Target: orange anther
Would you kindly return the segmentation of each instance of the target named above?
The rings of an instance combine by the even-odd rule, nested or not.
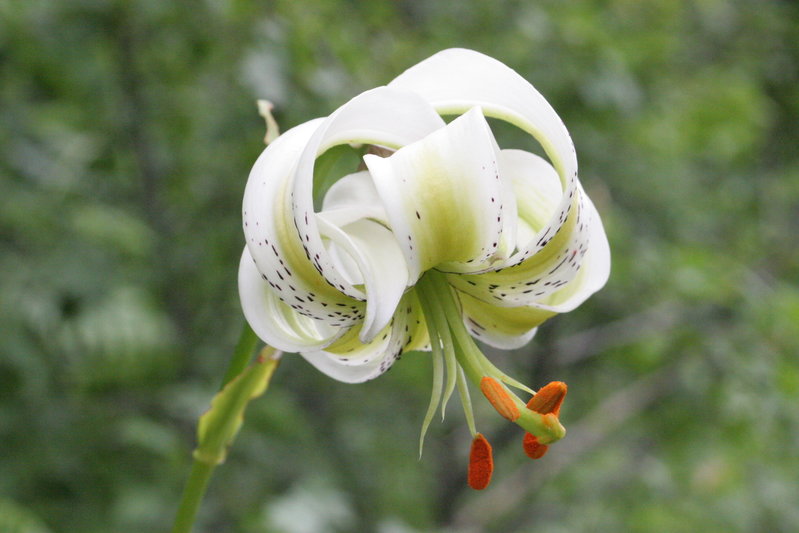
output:
[[[468,483],[471,488],[477,490],[483,490],[489,485],[493,471],[493,459],[491,446],[482,434],[477,433],[471,445],[470,456],[468,470]]]
[[[516,421],[521,415],[519,409],[515,404],[509,393],[505,389],[498,381],[491,377],[486,376],[481,379],[480,388],[485,396],[499,414],[508,420],[512,422]]]
[[[528,408],[540,414],[547,414],[551,413],[558,416],[562,404],[567,392],[567,386],[564,382],[554,381],[541,388],[531,399],[527,404]]]
[[[526,454],[532,459],[540,459],[548,452],[548,445],[540,444],[538,441],[537,437],[529,433],[526,433],[523,440],[523,448]]]
[[[544,424],[550,425],[557,420],[561,406],[567,392],[567,385],[563,382],[555,381],[548,384],[540,389],[530,400],[527,404],[527,408],[544,416]],[[539,442],[536,436],[530,433],[526,433],[523,440],[523,448],[526,454],[533,459],[540,459],[547,453],[549,446]],[[554,417],[554,421],[548,419]]]

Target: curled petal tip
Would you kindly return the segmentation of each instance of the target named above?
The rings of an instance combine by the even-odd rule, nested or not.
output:
[[[273,103],[267,100],[257,100],[258,112],[265,120],[267,130],[264,139],[264,143],[268,145],[277,138],[280,134],[278,125],[272,114],[274,107]]]

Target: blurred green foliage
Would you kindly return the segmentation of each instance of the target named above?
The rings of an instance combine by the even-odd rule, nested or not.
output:
[[[295,356],[284,360],[266,396],[255,403],[227,462],[214,476],[196,531],[233,532],[413,531],[502,532],[648,531],[787,532],[799,530],[799,151],[799,9],[794,2],[633,0],[591,1],[316,1],[0,0],[0,531],[138,532],[167,529],[188,471],[196,422],[218,386],[242,324],[235,278],[241,249],[240,202],[249,168],[262,149],[263,124],[254,100],[270,98],[283,129],[328,113],[360,91],[383,83],[439,49],[463,45],[497,57],[535,84],[560,113],[575,138],[584,185],[603,215],[615,258],[608,286],[577,311],[551,320],[525,350],[493,354],[499,365],[536,387],[557,378],[571,385],[562,417],[570,435],[533,465],[521,453],[521,436],[482,404],[477,406],[478,427],[494,443],[497,468],[491,489],[473,494],[464,483],[469,436],[458,409],[429,432],[424,458],[416,460],[416,439],[429,392],[430,370],[426,355],[408,355],[389,375],[358,387],[333,382]],[[519,141],[510,130],[499,135],[507,146]]]

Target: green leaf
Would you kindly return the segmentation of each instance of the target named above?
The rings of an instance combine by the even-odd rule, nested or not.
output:
[[[196,460],[213,465],[224,462],[228,448],[233,441],[242,424],[245,409],[248,403],[264,393],[279,361],[279,353],[275,348],[265,347],[255,362],[226,385],[212,400],[210,409],[200,418],[198,429],[198,448],[193,452]]]

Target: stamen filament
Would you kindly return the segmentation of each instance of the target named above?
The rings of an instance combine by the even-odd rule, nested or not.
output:
[[[447,281],[443,275],[434,270],[430,270],[420,280],[417,284],[422,291],[430,294],[434,304],[442,308],[444,317],[458,349],[455,351],[458,362],[465,372],[470,381],[478,387],[482,377],[487,374],[481,362],[485,359],[480,352],[480,357],[475,356],[473,349],[479,353],[471,337],[462,325],[460,311],[456,306]]]
[[[439,330],[439,332],[442,342],[446,366],[446,383],[443,398],[441,404],[441,415],[443,421],[446,407],[453,393],[456,383],[458,367],[455,351],[450,331],[448,327],[445,327]]]
[[[477,434],[472,405],[466,380],[463,369],[459,367],[458,369],[457,380],[458,389],[467,424],[470,431],[474,438]]]
[[[443,309],[436,302],[433,292],[417,290],[417,295],[422,306],[431,344],[434,354],[434,389],[430,404],[426,413],[420,438],[420,456],[422,452],[424,437],[431,421],[437,404],[441,397],[441,377],[438,373],[442,371],[441,360],[445,360],[447,364],[448,381],[447,385],[448,391],[442,405],[442,418],[444,413],[444,409],[451,394],[450,384],[457,385],[468,428],[474,438],[478,435],[475,424],[471,401],[463,370],[458,364],[455,353],[455,348]]]
[[[463,324],[461,312],[456,302],[456,298],[444,274],[431,269],[416,283],[420,294],[424,293],[423,306],[437,308],[435,314],[446,321],[443,327],[439,323],[438,331],[448,328],[454,342],[457,361],[471,382],[479,387],[483,377],[489,376],[499,381],[504,381],[509,378],[495,368],[482,353],[476,345]],[[556,416],[545,416],[528,408],[516,395],[504,389],[511,402],[518,409],[520,416],[513,421],[528,432],[536,436],[541,444],[547,444],[560,439],[565,435],[565,430]]]
[[[424,417],[419,442],[419,455],[422,456],[424,441],[425,436],[441,398],[443,385],[443,362],[444,358],[441,345],[439,331],[439,325],[442,321],[442,317],[438,316],[437,309],[428,305],[429,301],[429,297],[421,291],[417,291],[420,302],[423,308],[426,324],[428,329],[430,342],[432,351],[433,367],[433,384],[430,402]]]
[[[429,314],[431,318],[435,323],[434,328],[443,348],[443,354],[446,365],[447,379],[443,399],[441,402],[441,414],[443,420],[446,406],[454,390],[456,383],[458,363],[456,356],[456,351],[445,311],[441,306],[438,300],[432,293],[428,293],[428,291],[421,290],[418,291],[421,302],[425,310],[429,310]]]

